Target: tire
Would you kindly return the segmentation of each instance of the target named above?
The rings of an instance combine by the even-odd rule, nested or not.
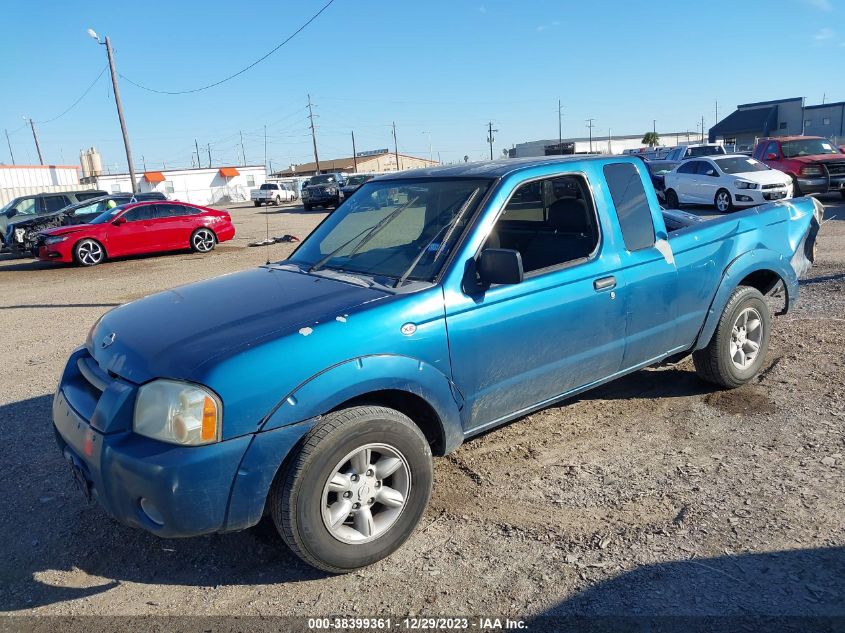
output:
[[[258,201],[254,201],[254,206],[256,207],[260,207],[261,205],[262,204]]]
[[[842,198],[845,199],[845,190],[841,190],[840,193]]]
[[[420,430],[408,417],[392,409],[376,406],[358,406],[333,412],[323,417],[303,438],[288,464],[277,476],[271,489],[269,502],[272,518],[283,540],[293,552],[308,564],[331,573],[347,573],[374,563],[390,555],[406,541],[417,525],[427,505],[431,492],[433,473],[430,447]],[[379,464],[385,464],[386,456],[400,464],[390,474],[377,481]],[[363,454],[358,449],[370,447],[369,457],[356,468],[352,461]],[[377,499],[389,490],[384,498],[391,505],[384,505]],[[372,464],[374,468],[365,470],[365,464]],[[330,479],[335,485],[330,491]],[[332,517],[333,507],[337,518]]]
[[[736,388],[752,380],[758,373],[763,363],[769,342],[771,318],[768,306],[763,296],[756,288],[741,285],[732,294],[722,314],[711,340],[705,348],[693,352],[693,359],[696,371],[702,379],[725,388]],[[741,327],[744,321],[745,327],[741,335],[743,354],[751,349],[747,342],[754,343],[758,346],[754,356],[743,368],[735,362],[737,355],[731,351],[740,349],[736,346],[737,334],[734,330],[735,326]],[[760,321],[757,327],[747,328],[751,320],[743,321],[745,316]],[[760,334],[754,335],[756,328],[761,328]]]
[[[103,262],[106,258],[106,253],[104,247],[98,241],[89,238],[81,240],[74,246],[73,255],[75,262],[80,265],[88,267],[97,265]]]
[[[793,198],[801,197],[804,195],[799,185],[797,178],[793,177]],[[843,192],[843,196],[845,196],[845,192]]]
[[[668,209],[679,209],[680,205],[678,197],[675,191],[671,189],[667,189],[665,193],[666,202]]]
[[[730,192],[725,189],[719,189],[714,198],[714,204],[720,213],[727,213],[733,210],[733,204]]]
[[[214,232],[210,229],[203,227],[193,231],[190,240],[190,247],[192,251],[200,253],[206,253],[212,251],[216,245],[217,241],[217,238]]]
[[[274,206],[280,206],[281,202],[281,201],[280,197],[276,196],[274,200]]]
[[[307,203],[303,203],[303,207],[305,211],[311,211],[313,207],[309,204]]]

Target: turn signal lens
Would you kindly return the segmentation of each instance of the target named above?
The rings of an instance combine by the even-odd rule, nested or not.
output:
[[[217,438],[217,405],[211,397],[206,396],[204,400],[203,411],[201,437],[202,441],[212,441]]]

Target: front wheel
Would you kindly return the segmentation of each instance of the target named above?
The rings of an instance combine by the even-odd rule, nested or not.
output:
[[[714,203],[718,211],[722,213],[726,213],[732,210],[733,206],[731,195],[726,189],[720,189],[716,194],[714,201]]]
[[[802,191],[798,182],[797,178],[793,178],[793,198],[801,197],[804,195]],[[845,197],[845,192],[843,192],[843,196]]]
[[[307,203],[303,203],[303,207],[305,211],[311,211],[313,207],[312,205]]]
[[[750,381],[757,375],[763,362],[769,343],[771,318],[768,306],[763,296],[757,289],[746,286],[739,286],[732,294],[721,316],[715,332],[706,347],[693,353],[693,360],[698,375],[705,380],[726,388],[736,388]]]
[[[94,239],[83,239],[75,245],[73,253],[75,261],[80,265],[85,266],[94,266],[100,264],[105,260],[106,254],[102,245]]]
[[[261,205],[262,204],[258,201],[254,201],[254,206],[256,207],[260,207]]]
[[[666,202],[669,209],[678,209],[680,205],[678,197],[675,191],[671,189],[665,191]]]
[[[214,232],[206,228],[197,229],[192,235],[190,242],[191,249],[195,252],[204,253],[209,252],[214,249],[217,240]]]
[[[274,200],[274,206],[279,206],[281,203],[281,198],[277,196]]]
[[[333,412],[323,417],[305,436],[284,472],[279,474],[271,490],[269,501],[273,520],[284,541],[295,554],[314,567],[333,573],[346,573],[374,563],[390,555],[406,541],[417,525],[428,503],[433,477],[430,447],[420,430],[408,417],[394,410],[377,406],[359,406]]]

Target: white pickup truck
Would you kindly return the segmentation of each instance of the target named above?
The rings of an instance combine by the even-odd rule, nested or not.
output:
[[[256,207],[266,204],[273,204],[277,206],[284,202],[294,201],[296,195],[289,185],[282,183],[276,183],[268,182],[263,184],[257,189],[253,189],[250,194],[250,197]]]

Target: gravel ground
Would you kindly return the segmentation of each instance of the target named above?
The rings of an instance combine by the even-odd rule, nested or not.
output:
[[[116,261],[91,269],[58,266],[0,255],[0,386],[0,439],[6,467],[0,482],[0,611],[32,614],[207,615],[544,614],[845,614],[845,461],[845,205],[830,197],[821,238],[817,265],[803,282],[797,310],[776,320],[765,369],[758,380],[735,391],[717,391],[696,379],[690,362],[646,370],[472,440],[435,465],[435,490],[428,512],[410,541],[391,558],[350,576],[325,576],[290,555],[268,522],[241,533],[168,541],[114,523],[97,508],[86,508],[53,441],[49,413],[51,396],[66,358],[98,316],[114,306],[166,288],[264,263],[269,252],[245,245],[266,233],[305,236],[324,215],[296,208],[231,207],[239,236],[208,255],[181,253]],[[270,248],[270,258],[281,259],[293,246],[283,243]]]

